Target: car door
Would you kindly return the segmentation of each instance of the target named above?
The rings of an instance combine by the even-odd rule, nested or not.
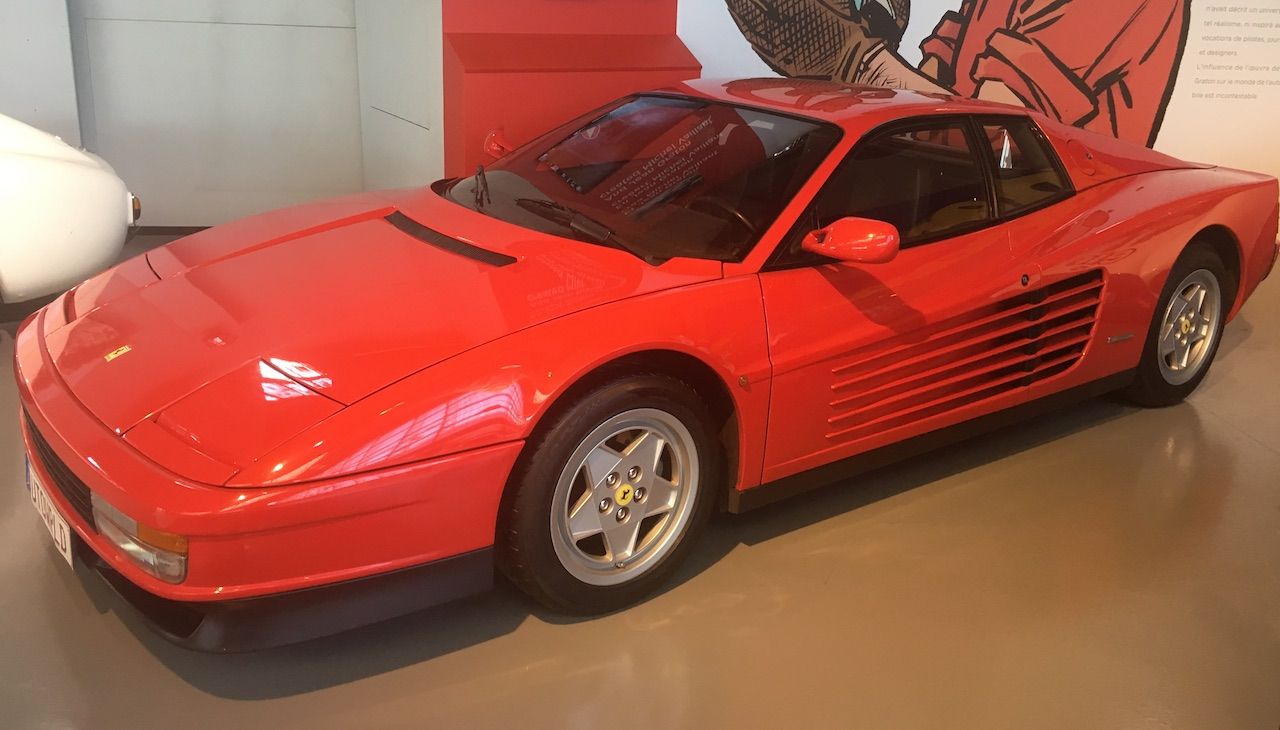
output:
[[[880,129],[859,142],[833,174],[760,275],[774,374],[762,481],[769,482],[1013,404],[1025,396],[1026,386],[1078,355],[1077,343],[1040,327],[1055,294],[1041,291],[1036,266],[1012,254],[1005,228],[997,223],[989,144],[971,118],[949,116],[913,121]],[[845,216],[879,219],[897,226],[903,245],[895,260],[881,264],[838,263],[806,253],[798,245],[803,234]]]

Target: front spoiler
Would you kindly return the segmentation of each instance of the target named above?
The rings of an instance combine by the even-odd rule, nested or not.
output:
[[[489,547],[420,565],[344,582],[260,597],[214,602],[185,602],[162,598],[135,585],[105,562],[82,540],[74,536],[76,560],[95,570],[116,594],[141,614],[151,629],[173,643],[195,651],[225,653],[253,651],[323,637],[400,616],[488,590],[493,584],[493,547]]]

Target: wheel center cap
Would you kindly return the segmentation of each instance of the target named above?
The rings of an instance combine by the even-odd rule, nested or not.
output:
[[[629,484],[624,484],[615,490],[614,498],[616,503],[620,506],[625,506],[631,503],[634,497],[634,487]]]
[[[1183,334],[1188,334],[1191,329],[1191,324],[1185,320],[1181,322],[1180,329]]]

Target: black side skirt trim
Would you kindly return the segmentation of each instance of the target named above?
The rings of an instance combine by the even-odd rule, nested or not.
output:
[[[463,256],[495,266],[504,266],[515,263],[517,258],[481,248],[431,229],[397,211],[385,217],[386,221],[403,232],[424,242],[458,255]]]
[[[295,643],[333,634],[407,614],[491,589],[493,584],[493,548],[486,548],[420,565],[358,579],[301,590],[246,599],[211,602],[183,602],[163,598],[138,587],[104,562],[83,540],[75,540],[76,559],[96,571],[121,598],[139,612],[152,630],[179,646],[198,651],[223,653],[250,651]]]
[[[728,498],[728,511],[741,513],[880,468],[940,448],[950,445],[1095,397],[1123,388],[1133,381],[1136,372],[1129,370],[1047,396],[1015,407],[976,418],[901,441],[743,491],[732,490]]]

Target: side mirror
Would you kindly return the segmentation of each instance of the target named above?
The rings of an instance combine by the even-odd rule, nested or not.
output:
[[[490,130],[484,139],[482,147],[482,152],[495,160],[503,157],[513,150],[514,146],[508,141],[502,128],[498,127]]]
[[[811,232],[804,237],[801,245],[804,250],[846,262],[867,263],[884,263],[894,259],[899,250],[900,238],[897,229],[891,224],[881,221],[855,217],[844,217],[826,227]]]

